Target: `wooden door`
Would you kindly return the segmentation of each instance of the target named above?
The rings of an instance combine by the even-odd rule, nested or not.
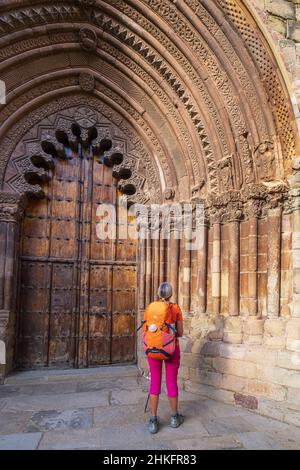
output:
[[[57,159],[51,181],[45,185],[46,199],[31,202],[26,211],[22,229],[20,265],[18,311],[18,332],[16,344],[16,365],[20,368],[53,367],[84,367],[115,363],[126,363],[135,361],[136,302],[136,243],[132,240],[117,239],[111,240],[97,238],[96,223],[103,223],[97,217],[97,206],[107,203],[117,206],[119,195],[111,168],[99,163],[90,151],[81,149],[76,154],[69,149],[66,160]]]

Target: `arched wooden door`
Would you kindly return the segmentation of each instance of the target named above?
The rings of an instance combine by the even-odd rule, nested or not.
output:
[[[23,223],[21,245],[18,310],[18,331],[16,345],[16,365],[20,368],[53,367],[83,367],[117,363],[135,362],[136,300],[136,245],[133,240],[121,239],[110,240],[97,239],[96,225],[102,221],[97,219],[97,207],[105,203],[117,206],[119,194],[111,169],[97,160],[91,150],[69,151],[65,160],[56,159],[52,178],[45,186],[46,197],[42,200],[31,202],[27,209]]]

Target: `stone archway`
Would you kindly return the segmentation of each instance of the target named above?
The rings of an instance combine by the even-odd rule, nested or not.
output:
[[[175,286],[176,295],[185,312],[187,337],[183,353],[186,368],[182,378],[184,385],[213,395],[215,385],[220,386],[220,395],[242,403],[257,403],[264,392],[262,383],[275,384],[274,378],[264,380],[263,371],[258,378],[256,367],[245,364],[249,377],[242,376],[243,385],[226,388],[223,379],[228,375],[239,378],[245,357],[237,359],[239,348],[246,356],[249,345],[256,345],[258,357],[273,347],[289,354],[285,347],[293,343],[291,322],[299,315],[299,295],[296,284],[299,268],[293,257],[292,233],[298,230],[298,163],[293,163],[299,149],[295,120],[288,93],[272,52],[252,17],[239,0],[176,0],[109,0],[48,2],[41,0],[25,1],[0,6],[1,58],[0,72],[8,90],[7,104],[0,109],[2,154],[0,162],[3,232],[4,253],[14,267],[18,247],[16,234],[12,245],[6,244],[12,237],[9,227],[17,227],[24,195],[40,191],[22,178],[21,161],[27,171],[33,170],[28,149],[41,137],[52,117],[71,107],[96,109],[110,121],[128,143],[128,158],[138,190],[136,200],[146,203],[203,203],[205,207],[205,242],[201,250],[187,254],[183,244],[171,236],[171,241],[148,239],[139,246],[139,312],[154,297],[158,282],[169,277]],[[2,290],[1,310],[3,319],[2,335],[9,351],[13,351],[14,303]],[[9,292],[14,292],[13,270],[3,276]],[[197,373],[200,362],[206,376]]]

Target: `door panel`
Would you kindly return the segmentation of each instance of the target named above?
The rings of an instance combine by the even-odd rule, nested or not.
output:
[[[74,286],[74,269],[73,264],[52,263],[52,270],[51,294],[50,305],[49,343],[49,365],[65,365],[67,364],[74,365],[75,340],[74,336],[75,324],[75,313],[72,308],[75,302],[73,284]]]
[[[89,308],[89,322],[88,345],[88,355],[89,365],[96,365],[100,363],[106,364],[111,363],[111,307],[112,309],[111,302],[112,297],[111,286],[112,266],[90,265]]]
[[[44,188],[47,198],[29,203],[23,223],[21,243],[20,286],[18,305],[18,334],[16,352],[16,365],[23,368],[49,367],[82,367],[124,362],[131,362],[135,360],[136,300],[136,242],[126,240],[102,240],[97,237],[97,223],[103,223],[103,219],[97,215],[97,208],[105,203],[115,207],[119,196],[111,168],[97,162],[87,150],[79,155],[69,152],[66,160],[57,159],[52,179]]]
[[[136,293],[136,271],[134,267],[130,266],[115,266],[113,269],[113,291],[112,310],[113,314],[112,323],[112,362],[129,362],[134,360],[135,356],[135,342],[136,320],[135,309],[132,307],[135,305]]]
[[[24,260],[21,265],[20,298],[19,324],[22,335],[19,344],[19,355],[18,366],[23,367],[33,367],[43,365],[47,362],[48,336],[49,308],[50,277],[51,275],[49,263],[32,262]]]

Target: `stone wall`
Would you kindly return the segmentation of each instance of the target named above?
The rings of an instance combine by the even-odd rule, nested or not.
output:
[[[248,0],[244,3],[248,3],[257,14],[270,36],[273,45],[279,57],[281,57],[284,65],[284,72],[288,78],[291,97],[295,114],[297,120],[299,132],[300,132],[300,0]]]
[[[299,398],[300,392],[300,354],[299,350],[300,338],[300,318],[285,318],[272,319],[265,317],[261,319],[235,317],[214,317],[200,316],[193,318],[191,329],[192,333],[182,340],[182,353],[181,384],[183,389],[229,403],[236,404],[269,416],[291,423],[300,425]]]

